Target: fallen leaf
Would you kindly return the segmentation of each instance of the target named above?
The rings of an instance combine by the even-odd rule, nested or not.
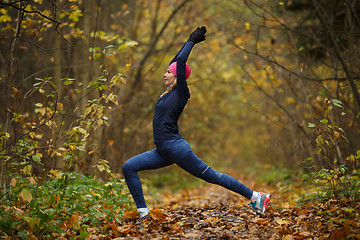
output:
[[[293,202],[290,202],[289,206],[292,207],[297,207],[298,206],[296,202],[292,201]]]
[[[70,219],[70,222],[74,224],[75,223],[78,221],[78,215],[77,214],[73,214]]]
[[[179,231],[184,224],[185,223],[179,222],[176,223],[170,228],[176,231]]]
[[[309,237],[312,236],[312,233],[307,231],[303,231],[298,234],[305,237]]]
[[[339,206],[337,206],[333,207],[330,211],[331,212],[333,212],[340,208]]]
[[[30,179],[29,179],[31,184],[36,184],[36,181],[34,177],[30,177]]]
[[[342,240],[347,238],[346,234],[344,230],[337,229],[333,231],[328,239],[331,240]]]
[[[280,219],[276,221],[278,224],[283,225],[287,225],[289,222],[286,220],[284,219]]]
[[[124,213],[124,217],[130,219],[134,219],[139,217],[139,213],[135,210],[125,210]]]
[[[134,226],[130,225],[124,225],[126,226],[121,226],[117,228],[117,232],[125,234],[133,233],[134,232],[133,228],[134,230]]]
[[[33,198],[31,192],[29,190],[25,189],[24,189],[20,192],[19,197],[20,199],[21,197],[21,199],[30,203]]]
[[[161,209],[150,209],[149,213],[154,220],[162,220],[166,219],[166,216]]]
[[[12,178],[11,181],[11,186],[14,187],[16,186],[17,180],[14,178]]]

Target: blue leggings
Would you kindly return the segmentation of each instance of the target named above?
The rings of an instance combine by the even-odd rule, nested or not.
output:
[[[194,154],[186,140],[182,139],[175,140],[166,140],[159,144],[157,144],[157,149],[145,152],[131,158],[124,163],[122,167],[123,172],[127,185],[138,209],[147,207],[145,201],[140,180],[137,172],[143,170],[156,169],[168,166],[174,164],[176,164],[183,169],[193,175],[210,183],[217,184],[242,195],[243,196],[249,199],[251,198],[253,191],[234,178],[230,176],[216,171],[211,168]]]

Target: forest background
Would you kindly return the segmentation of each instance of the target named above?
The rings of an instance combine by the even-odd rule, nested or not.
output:
[[[188,81],[193,95],[179,122],[182,136],[190,142],[194,152],[212,166],[239,172],[246,167],[258,165],[273,169],[284,167],[316,173],[325,180],[336,180],[346,176],[358,176],[360,153],[359,121],[360,99],[359,89],[360,43],[360,2],[355,0],[288,0],[246,1],[186,0],[179,1],[167,0],[120,0],[116,1],[106,0],[41,0],[21,1],[1,0],[0,5],[1,44],[0,49],[0,124],[1,192],[6,195],[14,175],[26,176],[32,181],[38,181],[58,172],[75,172],[100,179],[114,176],[122,178],[121,166],[130,157],[153,148],[152,119],[155,103],[164,89],[163,75],[169,62],[196,27],[204,25],[208,28],[207,40],[195,47],[188,60],[193,72]]]

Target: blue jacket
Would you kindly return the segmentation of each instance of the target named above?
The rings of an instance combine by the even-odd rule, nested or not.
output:
[[[184,108],[187,103],[190,96],[186,80],[186,71],[185,64],[190,53],[194,45],[193,41],[187,41],[183,46],[170,63],[177,62],[176,77],[177,75],[177,84],[176,88],[160,98],[157,102],[154,115],[153,122],[153,128],[154,142],[156,145],[161,142],[165,140],[178,139],[183,138],[179,132],[177,123],[180,116]]]

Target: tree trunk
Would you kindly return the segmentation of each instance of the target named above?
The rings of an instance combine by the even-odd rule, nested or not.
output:
[[[23,17],[23,13],[18,9],[18,15],[16,21],[17,21],[16,26],[16,30],[15,35],[11,42],[9,56],[9,62],[7,76],[7,80],[6,107],[7,105],[6,112],[6,122],[4,132],[8,132],[12,135],[12,139],[16,139],[17,135],[16,129],[12,125],[12,121],[13,116],[12,112],[8,111],[7,109],[13,110],[13,94],[11,94],[14,90],[14,77],[16,57],[16,47],[18,35],[20,31],[20,28]],[[8,176],[8,164],[4,162],[1,166],[1,177],[0,186],[3,186],[5,191],[7,181],[6,180]],[[6,148],[6,154],[10,153],[10,148]],[[22,7],[22,3],[20,1],[18,4],[20,9]],[[3,145],[5,146],[7,145],[7,141],[5,140]]]
[[[61,84],[62,86],[61,79],[61,37],[58,32],[54,32],[54,53],[53,51],[54,57],[54,77],[53,79],[56,86],[57,95],[60,100],[61,98]],[[63,162],[60,160],[56,158],[56,156],[55,155],[52,159],[49,155],[50,161],[49,165],[50,169],[56,168],[61,169],[63,166]],[[59,116],[55,120],[57,128],[56,127],[56,132],[52,133],[55,136],[61,136],[64,131],[62,128],[61,123],[62,125],[62,120]],[[57,9],[55,7],[58,6],[62,4],[62,0],[58,0],[53,4],[55,5],[54,9],[55,16],[55,20],[59,20],[59,17],[57,13]],[[58,139],[54,139],[55,141]]]
[[[95,0],[87,0],[89,1],[84,1],[83,5],[84,9],[83,13],[84,39],[83,46],[81,50],[82,59],[85,64],[84,70],[81,81],[85,84],[82,86],[87,86],[89,82],[93,81],[93,72],[94,74],[92,63],[92,51],[89,56],[89,50],[92,46],[94,44],[93,39],[95,35],[92,35],[92,30],[95,34],[96,30],[96,18],[97,20],[96,13],[97,13],[96,2]],[[93,163],[93,159],[92,155],[88,155],[85,157],[84,174],[87,175],[91,174]],[[84,114],[88,100],[96,96],[94,91],[94,93],[89,95],[81,100],[80,105],[80,112]],[[94,133],[93,138],[89,138],[86,145],[87,149],[86,153],[87,152],[91,151],[89,144],[94,144],[97,138],[96,133]],[[86,94],[85,88],[82,94]],[[90,60],[88,59],[90,55]]]
[[[360,95],[351,70],[351,63],[347,63],[337,41],[337,38],[333,29],[329,24],[321,10],[319,5],[316,1],[312,0],[313,4],[315,8],[317,14],[322,25],[328,30],[330,37],[330,39],[337,57],[339,60],[347,77],[349,82],[356,101],[358,105],[358,109],[360,109]],[[359,110],[356,112],[359,113]]]

